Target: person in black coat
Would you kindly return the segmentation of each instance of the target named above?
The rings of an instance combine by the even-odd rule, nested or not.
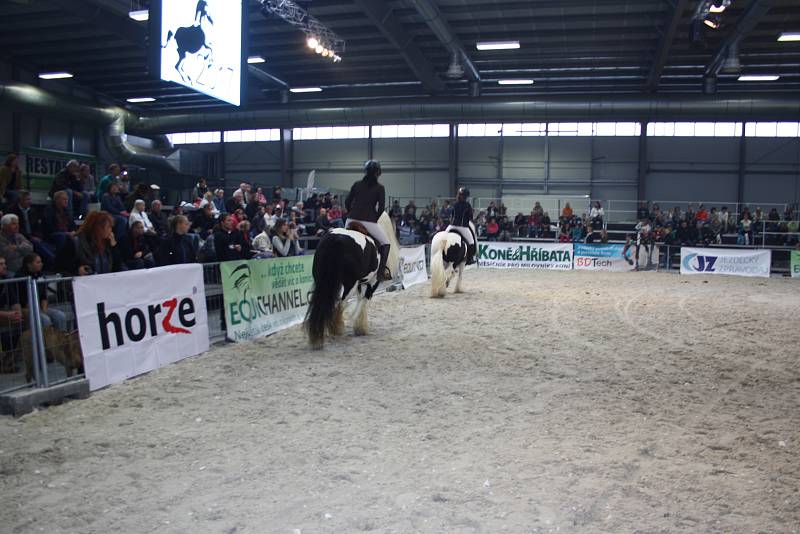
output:
[[[170,234],[162,241],[158,256],[158,266],[194,263],[197,261],[197,252],[191,238],[187,234],[190,228],[190,224],[186,216],[180,215],[175,215],[169,219]]]
[[[155,267],[155,258],[151,251],[144,234],[144,224],[140,221],[134,221],[131,226],[127,234],[123,237],[118,246],[121,259],[129,270],[135,270]]]
[[[246,259],[247,245],[240,231],[234,227],[233,219],[230,214],[225,214],[220,216],[220,223],[214,234],[214,243],[217,261],[226,261]]]
[[[213,212],[213,204],[208,203],[204,206],[203,210],[197,212],[191,226],[193,230],[192,231],[200,236],[204,241],[213,232],[217,222]]]

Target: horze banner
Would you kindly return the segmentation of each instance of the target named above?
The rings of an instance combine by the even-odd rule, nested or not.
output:
[[[92,391],[209,350],[209,339],[202,265],[191,264],[82,277],[76,277],[73,282],[77,318],[85,371]]]
[[[573,244],[549,243],[534,243],[514,244],[506,242],[478,242],[478,260],[481,267],[516,269],[572,270]]]
[[[400,267],[399,271],[402,273],[402,283],[404,288],[423,283],[428,282],[428,275],[426,263],[425,246],[419,246],[417,247],[404,247],[400,249]]]
[[[681,261],[680,274],[716,274],[752,277],[769,277],[771,262],[771,250],[735,250],[682,247],[681,252]]]
[[[599,270],[623,272],[637,270],[637,248],[634,244],[626,249],[623,244],[574,244],[574,269],[579,270]],[[657,261],[653,261],[653,256],[657,257],[657,250],[652,246],[640,245],[638,256],[639,270],[657,267]]]
[[[800,277],[800,251],[791,251],[790,260],[790,271],[792,277]]]
[[[313,263],[313,256],[300,256],[263,260],[254,260],[225,262],[220,265],[223,287],[223,296],[228,340],[241,341],[265,336],[302,322],[305,316],[313,283],[312,267]]]

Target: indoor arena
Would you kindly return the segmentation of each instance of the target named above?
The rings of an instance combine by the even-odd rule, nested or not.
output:
[[[0,532],[69,534],[564,533],[591,534],[697,533],[800,534],[800,7],[796,0],[166,0],[5,0],[0,9],[0,234]]]

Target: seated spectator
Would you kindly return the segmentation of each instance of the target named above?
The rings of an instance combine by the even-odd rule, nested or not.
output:
[[[152,201],[150,212],[148,216],[157,235],[162,238],[167,236],[169,230],[167,214],[162,211],[162,202],[157,199]]]
[[[95,197],[96,199],[95,193],[97,185],[94,175],[92,175],[90,166],[84,163],[80,165],[79,172],[80,182],[82,189],[82,193],[88,198],[87,202],[91,202]]]
[[[30,277],[37,281],[38,296],[40,301],[40,306],[41,322],[42,326],[53,326],[59,330],[66,332],[68,330],[67,325],[67,316],[63,311],[56,308],[49,307],[47,296],[47,283],[43,277],[43,268],[44,264],[41,258],[38,254],[32,253],[25,256],[22,261],[22,266],[16,277]],[[26,291],[20,294],[20,303],[23,308],[28,308],[28,296]],[[42,283],[38,283],[39,279]]]
[[[274,257],[282,257],[302,255],[304,250],[300,247],[296,229],[290,227],[288,223],[285,219],[279,219],[272,231],[272,246]]]
[[[220,213],[213,201],[214,197],[213,193],[209,191],[201,200],[198,206],[201,211],[207,206],[211,206],[212,213],[216,218]],[[250,207],[248,204],[248,209]]]
[[[306,231],[306,226],[298,223],[297,216],[296,212],[290,209],[288,213],[289,215],[287,220],[291,228],[296,228],[298,235],[305,235]]]
[[[558,238],[559,243],[567,243],[571,242],[571,226],[568,224],[562,224],[558,227],[560,228]]]
[[[489,205],[486,210],[486,215],[488,219],[492,218],[497,219],[499,216],[499,212],[496,206],[494,201],[491,201]]]
[[[155,229],[148,215],[145,211],[146,209],[146,205],[145,201],[141,199],[137,199],[134,203],[128,219],[128,226],[132,227],[135,222],[140,222],[143,227],[144,234],[153,236],[157,235]]]
[[[226,202],[224,211],[231,214],[240,208],[244,211],[244,194],[240,188],[239,190],[235,191],[232,197]]]
[[[595,201],[595,202],[590,211],[589,216],[592,226],[596,228],[603,226],[604,214],[604,209],[599,201]]]
[[[749,245],[753,244],[753,222],[750,218],[750,214],[746,211],[743,215],[743,219],[739,222],[738,231],[738,237],[737,244],[742,245]]]
[[[589,225],[586,232],[585,243],[590,244],[598,242],[600,237],[600,233],[595,230],[593,226]]]
[[[702,223],[703,225],[707,223],[709,219],[709,213],[703,204],[701,204],[695,216],[696,221]]]
[[[321,206],[328,210],[332,207],[332,197],[330,192],[326,192],[320,202]]]
[[[449,200],[445,200],[439,213],[439,218],[441,218],[444,222],[449,224],[452,218],[454,209],[451,205]]]
[[[279,186],[274,186],[272,192],[272,200],[275,201],[279,201],[283,200],[282,193],[282,188]]]
[[[533,206],[532,213],[537,215],[541,218],[543,216],[544,212],[543,208],[540,203],[539,201],[535,201],[534,208]]]
[[[411,199],[404,209],[404,218],[410,218],[410,220],[417,220],[417,208],[414,201]]]
[[[487,239],[491,241],[497,241],[499,236],[500,231],[500,227],[495,218],[491,217],[488,222],[486,227]]]
[[[522,212],[518,212],[514,220],[514,235],[518,237],[523,237],[527,236],[528,232],[528,219]]]
[[[67,238],[72,238],[75,234],[75,223],[69,215],[67,208],[68,202],[68,194],[64,191],[56,192],[51,204],[46,208],[43,217],[43,234],[46,241],[54,246],[56,253],[62,248]]]
[[[772,208],[767,218],[769,222],[767,226],[767,231],[772,232],[777,232],[779,228],[779,223],[781,219],[780,215],[776,208]]]
[[[721,210],[719,214],[719,219],[722,226],[722,233],[728,233],[730,224],[730,214],[728,210],[727,206],[722,206]]]
[[[532,238],[538,238],[541,233],[541,214],[534,209],[533,209],[528,217],[527,222],[527,226],[528,232],[527,237]]]
[[[329,231],[333,226],[328,215],[328,210],[324,208],[320,208],[319,214],[316,220],[317,229],[316,230],[316,236],[320,237]]]
[[[23,315],[21,311],[20,300],[21,293],[26,292],[25,283],[7,283],[0,285],[0,373],[12,373],[16,371],[15,352],[17,348],[23,321]],[[11,278],[8,274],[5,259],[0,256],[0,280]]]
[[[21,189],[16,202],[7,212],[16,215],[19,219],[20,233],[33,244],[34,250],[47,264],[51,264],[55,259],[54,248],[43,240],[43,226],[42,219],[37,210],[32,205],[32,198],[30,192]]]
[[[192,263],[196,262],[197,252],[191,238],[188,234],[190,224],[187,217],[183,215],[175,215],[169,219],[169,235],[162,241],[158,256],[158,262],[160,266]]]
[[[49,193],[50,198],[54,198],[55,193],[59,191],[64,191],[67,193],[69,202],[67,207],[70,217],[81,217],[85,216],[88,210],[88,195],[84,195],[79,175],[80,166],[77,160],[70,160],[67,164],[54,178]]]
[[[214,194],[213,202],[216,209],[220,214],[226,212],[226,203],[224,197],[224,189],[217,189]]]
[[[113,181],[110,185],[107,192],[103,196],[101,200],[101,209],[111,215],[114,222],[114,233],[119,239],[126,233],[130,214],[125,209],[122,201],[120,197],[120,184]]]
[[[344,224],[342,211],[340,206],[338,200],[333,201],[331,208],[327,212],[328,218],[332,226],[336,228],[344,228]]]
[[[6,157],[5,163],[0,168],[0,199],[7,198],[11,204],[16,200],[16,194],[22,187],[22,173],[19,164],[19,159],[17,154],[11,153]]]
[[[241,221],[248,220],[248,218],[244,212],[244,209],[240,208],[236,208],[232,214],[234,222],[234,227],[238,227],[238,225]]]
[[[234,220],[231,214],[224,214],[220,217],[218,226],[213,235],[217,261],[226,261],[247,259],[244,254],[245,244],[243,237],[239,231],[234,225]]]
[[[155,267],[156,263],[154,256],[149,245],[145,237],[145,229],[141,220],[132,220],[128,233],[123,237],[118,246],[120,257],[128,270],[137,270],[151,268]]]
[[[391,207],[390,212],[390,214],[393,218],[398,217],[402,217],[403,213],[403,209],[402,208],[399,204],[399,200],[394,200]]]
[[[122,197],[126,196],[131,190],[130,177],[128,171],[126,167],[122,167],[118,181],[119,185],[119,192]]]
[[[126,269],[119,258],[116,248],[117,243],[113,232],[114,220],[111,214],[104,211],[90,212],[77,233],[76,255],[77,263],[77,275],[82,276],[94,274],[104,274]]]
[[[637,220],[641,220],[645,219],[649,217],[650,213],[647,202],[639,202],[639,206],[637,210]]]
[[[676,239],[679,243],[681,245],[695,246],[697,243],[697,238],[695,234],[696,230],[694,227],[690,227],[686,220],[682,220],[676,232]]]
[[[22,268],[22,261],[25,256],[33,252],[33,245],[19,231],[19,218],[13,214],[5,214],[0,221],[0,256],[6,259],[7,269],[12,273],[16,273]]]
[[[551,220],[548,212],[544,212],[542,218],[540,222],[541,233],[539,234],[543,237],[548,237],[550,232]]]
[[[134,203],[138,200],[142,200],[146,202],[150,199],[151,193],[151,189],[146,184],[140,183],[135,185],[133,191],[126,196],[123,203],[126,211],[131,212],[133,209]]]
[[[252,254],[252,247],[251,240],[250,236],[251,224],[248,220],[243,220],[236,226],[241,235],[243,240],[242,249],[242,254],[243,258],[250,258]]]
[[[97,189],[95,195],[98,200],[102,198],[108,191],[110,184],[118,181],[121,171],[121,167],[116,163],[111,163],[107,169],[107,174],[102,177],[98,183]]]
[[[252,242],[252,253],[254,254],[254,258],[258,259],[269,258],[273,257],[271,236],[269,229],[265,229],[255,237]]]
[[[267,205],[267,201],[266,197],[263,192],[263,188],[261,187],[257,187],[255,193],[255,201],[258,205],[263,206]]]
[[[192,194],[192,203],[198,198],[204,198],[209,191],[207,184],[206,179],[201,177],[198,181],[193,189]]]
[[[607,231],[604,227],[600,232],[600,243],[605,244],[607,244],[609,240],[609,236]]]
[[[570,234],[570,238],[573,243],[578,243],[583,242],[584,238],[584,229],[580,220],[578,220],[576,224],[572,227]]]
[[[202,211],[196,213],[192,223],[192,232],[198,234],[203,241],[208,238],[214,230],[217,223],[217,219],[213,213],[213,209],[211,204],[207,204]]]

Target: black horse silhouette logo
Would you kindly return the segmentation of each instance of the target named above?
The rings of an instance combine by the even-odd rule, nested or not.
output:
[[[205,62],[205,69],[211,65],[213,49],[209,46],[205,32],[201,26],[205,18],[212,27],[214,22],[207,10],[208,6],[207,0],[199,0],[196,7],[194,20],[195,25],[187,27],[179,27],[174,33],[171,29],[168,33],[166,42],[161,48],[166,48],[174,37],[176,43],[179,58],[175,68],[182,80],[190,84],[194,82],[189,74],[184,71],[183,63],[186,58],[187,54],[198,54]]]

